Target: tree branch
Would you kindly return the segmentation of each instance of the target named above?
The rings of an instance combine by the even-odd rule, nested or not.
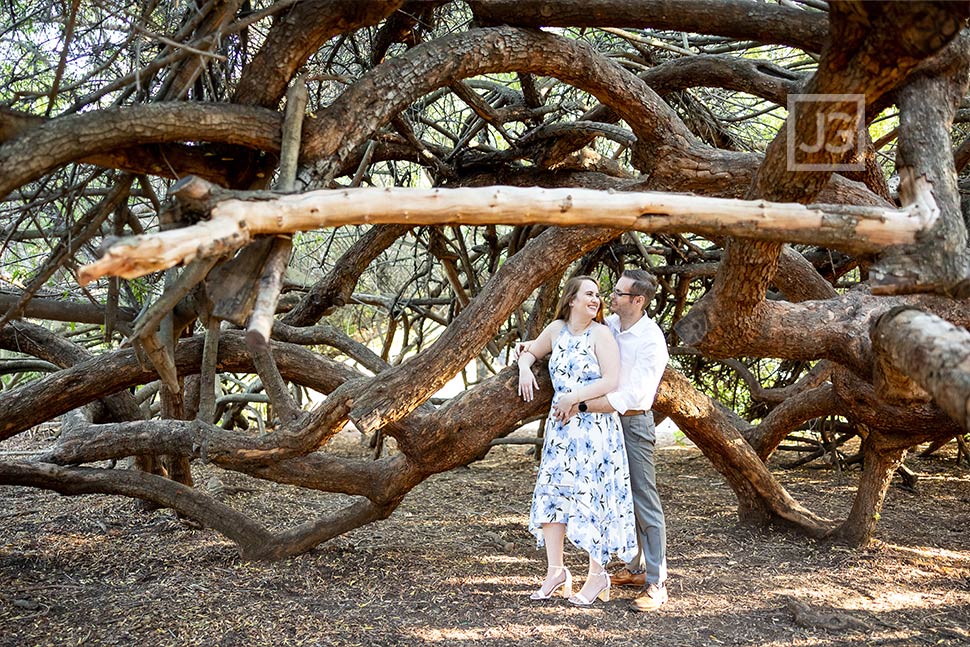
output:
[[[470,4],[479,24],[503,23],[534,27],[616,27],[666,29],[724,36],[737,39],[789,45],[812,52],[820,52],[828,34],[827,16],[821,12],[809,12],[786,7],[735,0],[679,0],[674,3],[663,0],[571,0],[557,3],[552,11],[544,0],[470,0]],[[716,13],[717,20],[712,21],[711,16]]]
[[[807,421],[835,413],[839,410],[839,402],[835,395],[833,386],[828,382],[818,386],[801,392],[787,399],[771,411],[758,426],[754,427],[744,435],[762,460],[767,461],[778,446],[797,426]]]
[[[259,108],[202,103],[176,102],[150,104],[100,110],[62,117],[43,123],[0,145],[0,165],[5,171],[0,177],[0,199],[21,186],[64,164],[110,150],[145,144],[179,141],[208,141],[235,144],[273,152],[279,152],[281,115]]]
[[[899,371],[912,379],[933,396],[936,403],[957,423],[966,431],[970,431],[970,332],[934,315],[913,308],[903,307],[890,310],[878,319],[872,331],[873,350],[879,356],[883,356]]]
[[[163,477],[133,470],[111,470],[76,467],[63,467],[44,463],[0,462],[0,483],[45,488],[69,495],[97,493],[118,494],[154,502],[177,511],[217,530],[237,543],[244,556],[272,540],[272,535],[246,516],[192,488]]]
[[[834,205],[809,205],[734,200],[664,193],[613,193],[582,189],[553,189],[502,187],[452,189],[365,188],[318,191],[301,195],[257,196],[255,200],[221,199],[234,195],[245,198],[245,194],[212,191],[211,219],[186,228],[124,239],[112,245],[101,259],[80,269],[79,282],[83,285],[106,274],[133,278],[202,256],[225,253],[231,248],[245,245],[255,235],[290,233],[351,224],[531,224],[620,228],[651,232],[685,232],[794,241],[869,252],[897,242],[915,240],[919,233],[934,222],[937,213],[932,204],[918,203],[902,210]]]

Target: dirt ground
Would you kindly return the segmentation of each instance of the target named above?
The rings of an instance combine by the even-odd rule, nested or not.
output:
[[[505,647],[516,645],[800,645],[970,645],[970,468],[954,466],[952,452],[906,462],[920,475],[916,493],[894,483],[881,516],[876,545],[861,551],[833,548],[791,534],[758,532],[737,526],[734,495],[695,448],[669,447],[657,452],[660,489],[667,513],[671,600],[660,612],[644,615],[627,611],[633,589],[614,590],[614,599],[588,609],[574,608],[561,599],[532,603],[527,595],[538,586],[545,562],[525,528],[535,464],[522,446],[502,446],[472,466],[433,477],[416,489],[390,519],[343,535],[306,555],[276,563],[242,563],[231,543],[212,531],[189,528],[167,510],[142,513],[131,500],[96,496],[70,498],[26,488],[0,488],[0,645],[419,645]],[[214,488],[219,478],[226,502],[251,512],[276,529],[346,504],[347,498],[302,491],[196,465],[197,484]],[[791,493],[816,513],[839,519],[848,511],[858,472],[842,475],[818,466],[777,472]],[[0,445],[6,451],[50,442],[40,431]],[[575,573],[584,573],[584,557],[573,548],[566,556]],[[366,455],[366,447],[347,442],[341,451]]]

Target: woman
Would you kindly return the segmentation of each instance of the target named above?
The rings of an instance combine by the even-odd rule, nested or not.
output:
[[[519,358],[519,395],[530,402],[538,385],[530,368],[536,360],[550,354],[549,369],[554,388],[551,413],[547,421],[543,452],[531,507],[529,530],[536,536],[539,547],[545,544],[548,566],[543,586],[530,597],[536,600],[549,599],[562,587],[562,595],[575,605],[590,606],[597,597],[608,601],[610,584],[605,566],[613,553],[626,561],[636,552],[637,544],[628,466],[621,428],[614,414],[581,413],[563,422],[557,419],[578,403],[582,412],[585,401],[601,396],[616,388],[619,368],[619,352],[613,336],[603,322],[603,306],[596,281],[587,276],[577,276],[567,281],[557,309],[557,316],[534,341],[523,345]],[[577,595],[571,596],[571,574],[563,563],[564,537],[590,555],[587,581]]]

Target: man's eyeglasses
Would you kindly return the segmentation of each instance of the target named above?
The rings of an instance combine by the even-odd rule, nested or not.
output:
[[[615,289],[610,294],[615,297],[626,296],[632,297],[641,296],[635,293],[629,292],[622,292]]]

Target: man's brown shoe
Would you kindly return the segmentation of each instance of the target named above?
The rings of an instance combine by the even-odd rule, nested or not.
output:
[[[666,587],[664,585],[650,584],[643,590],[641,594],[632,601],[630,607],[633,610],[640,612],[648,612],[657,610],[667,602],[668,598]]]
[[[645,573],[634,574],[625,567],[609,577],[613,586],[634,586],[642,589],[645,585]]]

